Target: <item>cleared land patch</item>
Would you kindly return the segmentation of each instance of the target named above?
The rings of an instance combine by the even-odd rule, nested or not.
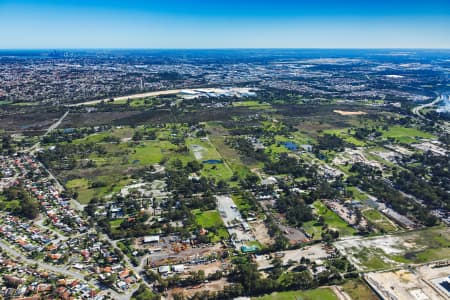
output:
[[[437,227],[418,231],[402,233],[377,237],[348,239],[333,243],[359,270],[377,270],[386,268],[397,267],[409,264],[419,263],[423,263],[450,258],[450,229],[443,227]]]
[[[295,291],[281,292],[277,292],[267,295],[251,299],[255,300],[289,300],[293,299],[314,300],[318,299],[323,300],[337,300],[339,299],[335,294],[330,288],[321,288],[317,289],[304,291]]]
[[[360,115],[365,115],[368,113],[361,111],[347,111],[337,110],[333,110],[333,112],[337,113],[337,114],[345,116]]]
[[[329,228],[334,229],[339,231],[340,236],[346,236],[355,234],[358,231],[349,225],[335,213],[331,210],[326,207],[322,202],[318,201],[316,201],[313,205],[315,209],[315,213],[320,216],[323,216],[325,222],[328,226]]]

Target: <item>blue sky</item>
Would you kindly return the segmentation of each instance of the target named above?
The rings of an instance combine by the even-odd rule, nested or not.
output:
[[[0,48],[274,48],[450,48],[450,0],[407,1],[403,0],[295,0],[227,0],[146,0],[90,0],[0,0]]]

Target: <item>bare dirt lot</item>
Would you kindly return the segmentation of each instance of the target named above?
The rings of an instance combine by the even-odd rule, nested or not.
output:
[[[206,276],[207,276],[216,272],[216,271],[223,270],[223,263],[220,261],[216,261],[208,264],[204,264],[190,265],[185,267],[185,271],[188,272],[194,271],[192,272],[204,271],[205,275]]]
[[[342,239],[333,244],[350,261],[360,270],[376,270],[387,269],[395,267],[402,267],[409,265],[424,263],[450,258],[450,229],[446,227],[435,227],[421,230],[374,237]]]
[[[254,221],[256,222],[251,222],[256,239],[258,241],[262,244],[266,245],[270,245],[273,244],[274,240],[269,236],[267,227],[265,225],[263,221]]]
[[[302,257],[306,258],[312,261],[320,260],[324,259],[329,255],[327,251],[322,244],[314,244],[316,245],[309,246],[302,248],[293,250],[289,250],[277,252],[277,255],[281,257],[283,264],[288,264],[289,261],[293,261],[298,262],[300,261]],[[256,258],[258,269],[266,269],[272,267],[271,263],[272,259],[269,255],[261,255]]]
[[[360,115],[364,115],[368,113],[361,111],[347,111],[337,110],[333,110],[333,112],[334,112],[341,115],[345,116]]]
[[[443,278],[446,278],[450,272],[450,266],[438,268],[433,268],[434,265],[419,266],[415,269],[405,269],[389,272],[375,272],[366,274],[365,277],[366,281],[386,299],[409,300],[429,300],[448,299],[448,297],[443,289],[440,288],[436,282]]]
[[[205,291],[213,292],[215,291],[219,291],[223,290],[224,286],[229,285],[229,284],[226,279],[221,279],[219,280],[210,282],[201,284],[201,285],[191,288],[187,289],[183,288],[179,288],[173,289],[168,292],[168,296],[164,299],[170,300],[171,298],[172,300],[174,295],[183,295],[187,298],[192,297],[195,293]]]

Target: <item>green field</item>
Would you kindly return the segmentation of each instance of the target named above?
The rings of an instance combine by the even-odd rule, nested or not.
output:
[[[352,144],[359,147],[366,146],[367,144],[366,142],[356,138],[353,135],[352,137],[353,131],[350,130],[350,134],[349,132],[349,128],[345,128],[341,129],[335,129],[325,130],[324,133],[338,136],[346,142],[350,144]]]
[[[168,154],[170,150],[176,149],[176,146],[172,144],[168,141],[146,141],[141,143],[135,148],[133,152],[130,156],[130,162],[135,162],[141,165],[147,165],[154,164],[160,162],[163,157]]]
[[[402,143],[408,144],[412,143],[417,142],[417,138],[435,138],[432,134],[419,130],[415,128],[410,128],[399,126],[391,126],[387,131],[383,131],[382,136],[385,138],[392,138]]]
[[[318,201],[316,201],[313,205],[315,209],[315,213],[320,216],[323,216],[326,224],[327,224],[329,228],[338,230],[340,235],[340,236],[344,236],[353,235],[357,232],[355,229],[350,226],[335,213],[331,210],[326,207],[322,202]]]
[[[124,186],[130,182],[130,179],[118,176],[114,176],[114,174],[107,176],[102,176],[96,177],[96,180],[99,180],[105,183],[105,186],[96,188],[91,188],[90,184],[88,179],[84,178],[73,179],[67,182],[66,183],[66,187],[70,190],[76,191],[79,195],[75,198],[82,204],[87,204],[94,197],[100,198],[105,196],[110,193],[119,192]]]
[[[213,164],[203,163],[204,167],[201,171],[201,174],[206,177],[211,177],[217,180],[223,180],[228,181],[232,177],[233,173],[223,158],[216,149],[214,145],[208,140],[202,140],[198,138],[186,138],[186,144],[190,150],[192,154],[199,162],[203,162],[207,160],[221,160],[223,163]]]
[[[205,228],[218,227],[222,226],[224,225],[222,220],[218,212],[219,211],[213,210],[205,211],[203,212],[198,209],[192,211],[195,217],[197,224]]]
[[[232,197],[233,201],[236,205],[238,207],[239,211],[247,210],[251,207],[246,200],[247,199],[244,199],[242,195],[238,194],[233,194]]]
[[[358,189],[358,188],[352,186],[348,186],[347,185],[346,190],[352,192],[352,197],[354,200],[363,201],[368,199],[368,198],[367,194],[366,194]]]
[[[316,220],[311,220],[313,221],[304,222],[302,226],[302,227],[305,231],[307,233],[311,236],[313,240],[321,240],[322,226],[318,224]]]
[[[250,107],[250,108],[254,107],[259,109],[270,108],[271,108],[271,105],[268,103],[256,101],[240,101],[238,102],[233,102],[233,106],[236,107]]]
[[[354,280],[350,280],[348,281],[344,284],[342,286],[343,291],[347,293],[352,299],[353,300],[377,300],[379,299],[372,291],[367,285],[366,283],[361,280],[356,279]]]
[[[317,289],[302,291],[297,291],[277,292],[264,296],[251,298],[254,300],[296,300],[300,299],[305,300],[337,300],[339,299],[330,288],[319,288]]]
[[[208,234],[211,238],[211,242],[217,242],[223,239],[228,239],[229,235],[219,214],[218,210],[201,211],[200,209],[196,209],[191,212],[195,216],[195,220],[198,225],[210,231]],[[216,231],[215,233],[211,231]]]
[[[19,200],[17,200],[7,201],[7,200],[4,196],[0,195],[0,211],[13,211],[19,208],[20,206],[20,204]]]
[[[370,209],[364,210],[362,211],[362,215],[369,221],[377,227],[380,231],[385,232],[392,232],[398,230],[398,227],[393,223],[385,216],[377,210],[372,208]]]
[[[131,139],[136,131],[143,132],[149,132],[155,130],[154,128],[140,126],[136,128],[126,127],[117,127],[105,132],[97,133],[89,135],[85,138],[74,140],[71,144],[78,145],[94,143],[105,149],[106,153],[92,153],[88,154],[87,158],[95,163],[95,167],[91,168],[77,168],[63,171],[58,174],[61,178],[61,180],[66,182],[67,187],[78,194],[77,200],[82,203],[87,203],[94,197],[102,197],[113,192],[117,192],[130,181],[130,175],[134,169],[159,163],[164,159],[174,160],[179,158],[184,164],[195,159],[190,151],[179,151],[180,147],[172,143],[170,139],[184,136],[185,126],[174,126],[162,128],[157,132],[161,135],[162,140],[144,140],[136,142]],[[102,181],[104,186],[96,188],[90,188],[91,183]],[[231,171],[227,170],[223,172],[219,169],[210,171],[231,176]],[[80,162],[86,158],[80,157]]]
[[[232,170],[234,172],[240,177],[238,178],[244,178],[251,173],[250,169],[262,167],[262,163],[256,161],[250,160],[244,162],[237,151],[229,146],[230,145],[225,144],[224,137],[220,136],[211,136],[210,140],[216,148],[219,153],[222,157],[225,160]]]

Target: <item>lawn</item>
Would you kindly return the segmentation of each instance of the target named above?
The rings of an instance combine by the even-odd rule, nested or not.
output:
[[[317,202],[314,202],[315,213],[320,216],[323,216],[326,224],[328,224],[329,228],[338,230],[340,235],[340,236],[344,236],[353,235],[357,232],[355,229],[350,226],[335,213],[331,210],[327,208],[324,204],[319,201],[315,201]]]
[[[223,222],[217,210],[201,211],[200,209],[196,209],[191,212],[194,214],[197,224],[207,229],[207,228],[224,226]]]
[[[211,242],[217,242],[222,239],[228,239],[229,235],[220,216],[219,212],[217,210],[201,211],[200,209],[196,209],[191,211],[195,217],[196,223],[207,230],[211,230],[208,234],[211,238]],[[213,230],[217,230],[216,233],[211,232]]]
[[[113,233],[117,233],[121,230],[120,227],[120,226],[124,219],[121,218],[119,219],[110,220],[109,223],[111,227],[111,232]]]
[[[337,300],[339,299],[330,288],[319,288],[317,289],[302,291],[296,291],[278,292],[272,293],[272,294],[254,298],[251,299],[255,300],[295,300],[299,299],[306,300]]]
[[[393,138],[397,140],[402,143],[408,144],[413,143],[417,141],[417,138],[435,138],[435,136],[429,133],[419,130],[415,128],[410,128],[399,126],[392,126],[386,131],[382,131],[382,136],[385,138]]]
[[[240,211],[247,210],[251,207],[250,206],[244,197],[240,194],[233,194],[232,197],[233,201],[236,205]]]
[[[302,227],[305,231],[307,233],[311,236],[313,240],[321,240],[322,228],[322,226],[318,224],[316,220],[311,220],[313,221],[310,221],[303,223]]]

